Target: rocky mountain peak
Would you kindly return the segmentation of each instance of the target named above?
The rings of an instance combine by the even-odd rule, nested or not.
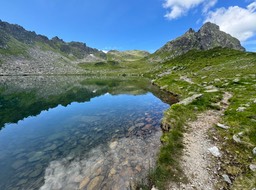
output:
[[[220,30],[219,26],[215,24],[208,22],[207,22],[196,32],[191,28],[183,35],[167,43],[161,48],[154,53],[157,54],[155,55],[165,53],[163,54],[169,53],[169,57],[168,55],[166,59],[175,57],[181,55],[193,49],[200,50],[208,50],[216,47],[220,47],[233,49],[242,51],[246,51],[245,50],[241,45],[239,40],[224,32]]]
[[[191,28],[184,34],[192,34],[196,32]]]
[[[61,43],[64,43],[64,41],[58,37],[56,36],[52,38],[51,41],[59,43],[57,42]]]
[[[199,31],[219,31],[220,30],[219,26],[215,24],[210,22],[206,22],[201,28]]]

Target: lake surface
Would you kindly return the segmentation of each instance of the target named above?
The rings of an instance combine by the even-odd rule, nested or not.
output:
[[[37,189],[45,190],[56,189],[129,189],[135,182],[140,180],[154,164],[156,155],[159,149],[161,132],[160,123],[164,111],[170,106],[158,99],[168,96],[160,92],[145,79],[131,79],[127,78],[111,79],[90,79],[79,76],[55,76],[25,77],[0,77],[0,84],[0,163],[0,190]]]

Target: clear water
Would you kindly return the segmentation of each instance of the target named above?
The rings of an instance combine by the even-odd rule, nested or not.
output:
[[[0,132],[0,189],[6,190],[13,189],[116,189],[122,189],[130,188],[135,181],[146,172],[149,166],[153,165],[155,156],[160,145],[159,138],[161,134],[160,123],[164,110],[170,106],[152,94],[157,94],[155,89],[142,79],[135,80],[99,79],[92,80],[79,77],[75,78],[67,77],[48,77],[38,78],[25,77],[11,79],[1,78],[1,94],[0,99],[2,128]]]

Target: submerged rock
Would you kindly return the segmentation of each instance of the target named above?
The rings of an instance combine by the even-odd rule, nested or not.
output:
[[[90,179],[89,177],[85,177],[80,183],[79,185],[79,189],[83,189],[85,187],[87,187],[85,186],[89,183]]]
[[[141,122],[136,124],[135,123],[135,127],[141,127],[145,125],[145,124]]]
[[[15,169],[17,169],[24,165],[26,162],[26,160],[17,160],[19,161],[15,161],[12,165],[12,168]]]
[[[32,173],[28,176],[33,178],[38,176],[43,172],[43,168],[41,167],[39,167],[35,169],[36,170],[32,172]]]
[[[31,158],[30,157],[28,161],[30,162],[34,162],[40,160],[41,158],[44,154],[44,153],[40,151],[41,152],[36,152]]]
[[[115,142],[111,142],[109,146],[111,150],[112,149],[115,149],[118,143],[117,141],[113,141]]]
[[[98,176],[93,179],[91,181],[88,185],[87,188],[87,190],[98,190],[100,185],[104,178],[103,176]]]
[[[45,149],[43,150],[46,151],[52,151],[56,149],[57,147],[57,145],[56,144],[52,144],[52,145],[48,147]]]
[[[17,184],[18,186],[21,185],[22,185],[28,182],[28,179],[24,179],[20,180]]]

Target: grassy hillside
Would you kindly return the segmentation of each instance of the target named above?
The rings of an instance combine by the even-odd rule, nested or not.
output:
[[[124,51],[120,51],[112,50],[107,53],[107,59],[110,61],[116,61],[121,62],[134,61],[139,60],[149,55],[151,55],[146,51],[134,50]]]
[[[149,63],[146,58],[135,57],[132,59],[123,57],[122,60],[114,58],[109,58],[109,56],[107,61],[93,62],[90,63],[84,62],[79,63],[79,66],[84,69],[85,73],[89,75],[95,75],[95,74],[99,75],[116,76],[120,75],[125,76],[148,76],[158,67],[158,63],[157,62],[153,63]]]
[[[156,169],[150,175],[150,181],[161,189],[165,189],[165,186],[169,180],[180,181],[185,179],[180,168],[179,163],[182,147],[182,134],[184,131],[184,125],[190,120],[194,120],[200,112],[210,109],[220,109],[216,103],[221,99],[224,92],[228,92],[233,95],[230,101],[230,105],[222,117],[220,122],[230,127],[226,130],[216,127],[217,143],[223,153],[221,160],[221,169],[219,175],[228,174],[232,181],[232,185],[228,186],[225,182],[221,182],[216,186],[232,189],[252,189],[256,184],[256,174],[248,168],[250,164],[256,164],[256,155],[253,154],[253,148],[256,147],[256,53],[247,53],[228,49],[216,48],[208,51],[191,51],[183,55],[164,63],[156,68],[157,70],[150,76],[155,78],[154,83],[167,91],[177,94],[180,100],[182,100],[195,94],[203,94],[201,98],[186,106],[182,105],[173,105],[166,112],[162,122],[172,127],[167,134],[166,132],[162,138],[164,145],[161,149]],[[234,141],[234,137],[238,137],[240,142]]]

